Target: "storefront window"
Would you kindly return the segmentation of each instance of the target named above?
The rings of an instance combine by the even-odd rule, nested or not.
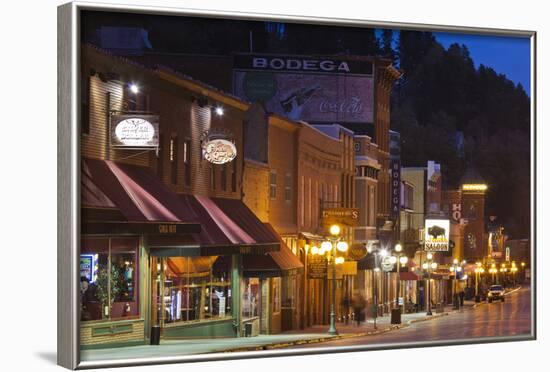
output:
[[[272,279],[272,286],[271,290],[272,294],[272,308],[274,313],[280,312],[281,308],[281,279],[282,278],[278,277]]]
[[[244,286],[242,294],[242,314],[243,318],[249,318],[259,316],[260,312],[261,302],[261,295],[260,282],[259,278],[245,278],[243,281]]]
[[[182,322],[192,322],[225,318],[231,316],[231,293],[229,272],[217,269],[214,264],[218,257],[172,257],[155,259],[157,271],[153,276],[157,283],[157,293],[163,293],[162,300],[157,297],[157,316],[160,322],[166,324]],[[159,311],[161,302],[163,311]]]
[[[80,269],[80,286],[81,320],[111,320],[135,316],[139,315],[137,280],[139,238],[83,238],[81,246]]]

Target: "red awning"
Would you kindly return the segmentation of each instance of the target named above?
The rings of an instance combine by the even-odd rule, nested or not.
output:
[[[266,223],[263,225],[273,234],[277,235],[280,246],[280,250],[271,252],[261,255],[257,255],[249,254],[243,255],[242,262],[244,276],[249,277],[278,277],[297,274],[303,270],[303,264],[296,255],[294,255],[290,249],[278,235],[270,224]],[[219,257],[214,267],[218,270],[227,270],[230,266],[230,257]]]
[[[419,279],[418,275],[412,272],[400,272],[400,280],[405,281],[415,281]]]
[[[179,195],[168,188],[149,168],[102,160],[84,159],[82,166],[82,190],[83,206],[92,209],[110,208],[117,209],[126,221],[139,222],[171,222],[195,226],[194,230],[189,229],[190,236],[185,238],[172,236],[151,236],[148,240],[149,247],[158,249],[151,254],[172,255],[213,255],[243,253],[265,253],[269,251],[278,251],[280,245],[278,236],[267,228],[241,200],[234,199],[211,198],[192,195]],[[85,218],[84,223],[91,222]]]
[[[184,211],[179,210],[178,196],[165,186],[154,174],[144,167],[135,166],[107,161],[91,159],[84,159],[82,163],[82,195],[84,207],[116,207],[128,221],[134,221],[193,222],[192,216],[183,214]]]

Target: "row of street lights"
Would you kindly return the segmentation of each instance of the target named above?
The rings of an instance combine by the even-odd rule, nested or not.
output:
[[[341,238],[341,227],[338,225],[332,225],[329,229],[330,235],[326,241],[322,242],[320,248],[313,246],[311,250],[312,255],[323,255],[328,254],[332,265],[332,298],[330,308],[330,323],[328,333],[331,335],[337,335],[335,306],[336,294],[336,265],[345,263],[345,259],[342,255],[337,257],[337,252],[345,253],[349,247],[347,243]],[[408,261],[407,255],[402,254],[403,247],[398,242],[394,248],[394,255],[389,256],[389,263],[393,265],[397,264],[397,275],[396,308],[399,309],[400,287],[400,267],[406,265]],[[438,265],[434,260],[433,253],[428,252],[426,257],[427,259],[422,265],[423,271],[428,273],[427,297],[427,315],[432,315],[431,302],[431,275],[437,269]],[[459,305],[456,292],[457,290],[456,286],[457,274],[463,270],[462,266],[465,262],[454,259],[449,271],[454,274],[453,291],[453,303],[455,310]],[[494,262],[488,270],[489,273],[493,275],[493,283],[495,283],[495,277],[499,272],[505,275],[509,270],[514,276],[514,282],[518,269],[514,261],[508,269],[504,263],[499,269]],[[392,253],[385,249],[375,249],[369,245],[367,252],[375,255],[375,266],[374,270],[377,274],[381,269],[378,267],[379,257],[383,259]],[[477,261],[475,271],[475,291],[476,301],[479,301],[479,282],[485,269],[481,263]],[[374,288],[374,301],[375,311],[378,311],[378,289]],[[524,268],[525,262],[520,264]]]

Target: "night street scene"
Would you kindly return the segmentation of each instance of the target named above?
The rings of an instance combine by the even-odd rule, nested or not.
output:
[[[80,345],[82,362],[276,350],[307,352],[339,347],[343,350],[534,339],[532,208],[531,49],[530,38],[490,35],[175,16],[83,11],[81,28],[80,129],[81,173],[80,308]]]

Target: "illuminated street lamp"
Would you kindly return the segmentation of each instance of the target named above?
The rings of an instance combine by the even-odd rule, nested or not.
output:
[[[491,266],[490,270],[489,268],[489,273],[492,274],[492,284],[496,284],[495,279],[496,279],[496,275],[498,271],[498,269],[496,267],[495,263],[492,263]]]
[[[475,270],[474,269],[475,275],[475,302],[480,303],[479,286],[479,282],[481,278],[481,274],[483,274],[485,270],[483,267],[481,262],[477,262]]]
[[[400,307],[399,302],[399,300],[401,288],[400,281],[401,283],[400,274],[400,265],[406,265],[408,259],[406,255],[401,255],[402,249],[402,248],[401,244],[397,243],[394,248],[395,254],[396,252],[397,274],[397,282],[396,301],[396,305],[398,308]],[[401,311],[404,312],[405,307],[404,305]],[[403,300],[403,305],[404,303],[404,298]]]
[[[341,230],[340,226],[335,224],[331,226],[329,230],[330,234],[327,241],[323,242],[321,245],[322,254],[331,251],[332,265],[332,297],[331,301],[330,324],[328,332],[331,335],[337,335],[338,333],[335,323],[335,318],[336,282],[336,265],[344,262],[344,257],[336,257],[337,250],[341,252],[344,252],[348,250],[348,246],[346,242],[342,241],[340,236]]]
[[[452,291],[453,305],[453,309],[459,309],[459,304],[456,285],[457,281],[457,274],[462,271],[462,267],[459,264],[458,259],[454,259],[453,262],[452,267],[451,265],[450,270],[453,274],[454,272],[453,285]]]
[[[510,271],[512,274],[513,285],[515,286],[516,284],[516,274],[518,270],[518,269],[515,262],[512,262],[512,267],[511,265]]]
[[[427,310],[428,308],[426,315],[430,316],[432,315],[431,306],[431,297],[430,293],[431,281],[431,274],[437,267],[437,263],[433,261],[433,254],[428,252],[427,257],[427,262],[423,263],[422,266],[423,270],[428,271],[428,275],[427,296],[427,303],[428,305]]]
[[[374,268],[373,270],[375,274],[373,276],[373,292],[374,312],[373,316],[374,324],[374,329],[377,330],[377,322],[376,324],[378,313],[378,287],[377,283],[378,283],[377,277],[380,270],[378,266],[378,256],[385,257],[387,254],[387,250],[383,249],[375,249],[371,246],[368,246],[366,251],[370,254],[374,254]]]

